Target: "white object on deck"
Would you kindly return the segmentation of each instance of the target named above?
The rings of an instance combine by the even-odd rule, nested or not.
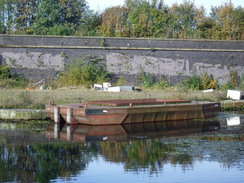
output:
[[[114,92],[129,91],[133,91],[133,86],[116,86],[114,87],[109,83],[106,82],[101,85],[99,84],[94,84],[94,88],[92,89],[97,90],[105,91]]]
[[[104,91],[108,91],[108,88],[111,87],[111,84],[106,82],[104,83],[103,84],[103,89]]]
[[[227,93],[227,98],[230,98],[236,100],[240,100],[242,97],[242,91],[238,90],[228,90]]]
[[[103,86],[100,84],[94,84],[94,90],[103,90]]]
[[[108,90],[110,92],[114,92],[129,91],[133,91],[133,87],[131,86],[117,86],[115,87],[109,87]]]
[[[229,126],[240,125],[240,117],[236,116],[237,117],[231,117],[227,118],[227,125]]]
[[[211,92],[215,91],[213,90],[215,89],[210,89],[206,90],[201,91],[205,93]]]

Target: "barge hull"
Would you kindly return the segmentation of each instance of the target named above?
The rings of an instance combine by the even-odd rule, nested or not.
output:
[[[97,125],[116,125],[136,123],[143,123],[156,122],[169,121],[182,120],[197,119],[215,117],[220,109],[220,103],[179,103],[177,104],[170,104],[164,105],[160,104],[156,105],[148,105],[126,106],[105,106],[83,105],[62,105],[56,106],[50,105],[46,106],[46,111],[51,119],[58,123],[63,121],[69,124],[74,124]],[[58,116],[59,121],[55,121],[55,107],[58,108],[59,113]]]

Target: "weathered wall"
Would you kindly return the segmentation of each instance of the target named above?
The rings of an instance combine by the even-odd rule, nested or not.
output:
[[[136,83],[136,75],[140,74],[142,71],[150,73],[156,76],[164,75],[171,83],[175,83],[179,82],[186,77],[195,73],[199,75],[205,72],[209,74],[213,74],[214,78],[219,80],[221,84],[226,83],[229,79],[229,71],[236,70],[240,76],[244,71],[244,41],[215,41],[193,40],[175,40],[153,39],[108,38],[74,37],[24,36],[0,35],[0,63],[10,65],[16,73],[21,74],[28,78],[38,81],[44,78],[52,78],[56,76],[58,72],[64,68],[64,64],[73,58],[82,58],[93,55],[104,59],[104,64],[109,72],[113,72],[118,75],[123,75],[131,83]]]

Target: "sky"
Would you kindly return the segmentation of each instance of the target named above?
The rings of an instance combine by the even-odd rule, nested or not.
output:
[[[122,5],[124,4],[124,0],[100,0],[102,1],[96,0],[86,0],[86,1],[91,9],[95,11],[101,12],[105,9],[109,7],[120,5]],[[200,7],[202,4],[206,10],[206,12],[209,12],[212,5],[213,6],[219,6],[226,2],[229,2],[229,0],[190,0],[196,3],[194,4],[198,7]],[[244,7],[244,0],[231,0],[231,1],[234,5],[234,7],[236,7],[240,6]],[[171,6],[172,4],[176,2],[179,4],[183,2],[185,0],[164,0],[164,3],[167,5]]]

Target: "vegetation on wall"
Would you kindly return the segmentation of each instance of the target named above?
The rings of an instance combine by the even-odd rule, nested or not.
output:
[[[242,84],[243,82],[242,77],[240,78],[238,75],[237,71],[235,70],[230,70],[229,77],[229,81],[225,84],[220,87],[223,89],[235,89],[239,87],[242,88]],[[241,79],[241,81],[239,80]]]
[[[91,58],[87,61],[83,61],[85,60],[81,58],[79,59],[74,59],[69,62],[65,67],[64,71],[60,73],[60,75],[56,82],[58,82],[60,86],[75,86],[82,85],[86,87],[92,87],[90,86],[96,83],[102,83],[109,80],[109,74],[101,63],[102,59],[98,58]]]
[[[183,85],[187,88],[195,90],[203,90],[212,89],[216,89],[220,86],[218,86],[218,82],[214,80],[213,76],[212,75],[208,75],[208,73],[204,73],[199,76],[195,74],[182,81]]]
[[[28,80],[27,80],[22,77],[12,74],[11,75],[10,68],[8,66],[4,65],[0,65],[0,88],[25,88],[28,84]]]
[[[163,89],[170,86],[170,84],[165,78],[163,75],[158,79],[155,78],[152,74],[148,73],[142,71],[141,74],[138,75],[137,80],[138,78],[140,83],[139,83],[142,88],[160,89]]]
[[[209,16],[203,7],[197,7],[193,1],[185,1],[181,4],[175,3],[170,6],[166,5],[162,0],[126,0],[123,6],[116,6],[110,7],[99,13],[90,10],[85,0],[24,0],[20,1],[16,0],[0,1],[0,33],[44,35],[69,35],[92,36],[127,37],[172,38],[197,39],[203,39],[234,40],[243,39],[244,25],[244,8],[240,6],[236,7],[229,1],[218,6],[212,7]]]

